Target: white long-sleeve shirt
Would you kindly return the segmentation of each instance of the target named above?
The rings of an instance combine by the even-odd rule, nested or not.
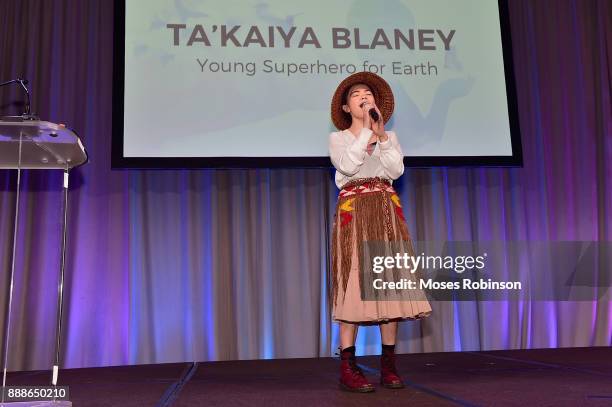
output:
[[[363,128],[357,138],[348,130],[330,133],[329,142],[329,148],[331,160],[336,170],[335,179],[336,185],[340,188],[350,180],[361,178],[377,177],[386,178],[392,181],[400,177],[404,173],[403,154],[397,136],[393,131],[385,131],[388,136],[387,142],[378,142],[371,156],[367,153],[367,143],[373,133],[371,129]]]

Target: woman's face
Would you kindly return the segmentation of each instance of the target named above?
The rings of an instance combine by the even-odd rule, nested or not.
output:
[[[364,102],[366,102],[372,105],[375,105],[375,102],[373,94],[368,86],[364,84],[354,84],[349,90],[347,94],[347,100],[345,105],[343,105],[343,110],[348,113],[352,116],[359,119],[363,119],[363,110],[362,106]]]

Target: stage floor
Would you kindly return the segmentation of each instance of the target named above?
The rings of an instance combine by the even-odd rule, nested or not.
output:
[[[398,368],[407,385],[406,389],[392,390],[377,387],[376,393],[354,394],[339,390],[337,383],[339,361],[332,358],[184,363],[97,368],[67,369],[60,372],[59,384],[70,386],[71,400],[75,406],[291,406],[467,406],[612,406],[612,348],[607,347],[412,354],[398,355]],[[51,373],[46,371],[10,372],[7,385],[48,385]],[[378,358],[374,356],[358,357],[358,362],[373,383],[378,383]]]

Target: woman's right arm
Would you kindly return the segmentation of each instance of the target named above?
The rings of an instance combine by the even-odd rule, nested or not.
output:
[[[343,134],[340,132],[331,133],[329,140],[329,148],[331,160],[334,166],[338,171],[347,176],[351,176],[358,172],[365,159],[368,141],[373,133],[371,129],[363,128],[357,138],[351,137],[352,141],[349,143],[345,142]]]

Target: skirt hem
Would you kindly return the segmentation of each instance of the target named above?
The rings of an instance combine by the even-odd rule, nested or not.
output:
[[[332,315],[332,320],[336,322],[341,322],[353,324],[376,324],[390,322],[399,322],[407,320],[418,320],[423,319],[431,315],[431,311],[423,312],[413,316],[387,317],[382,317],[369,319],[355,320],[351,320],[337,317]]]

